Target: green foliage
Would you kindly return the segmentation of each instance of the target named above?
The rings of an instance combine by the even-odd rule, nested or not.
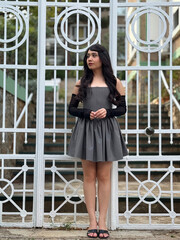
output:
[[[67,230],[71,230],[72,228],[72,222],[68,222],[66,223],[65,223],[63,227]]]
[[[124,80],[125,78],[125,71],[121,71],[117,73],[117,77],[121,80]]]
[[[6,54],[6,64],[15,64],[15,63],[22,65],[26,64],[31,65],[37,65],[38,53],[37,55],[38,43],[38,7],[30,7],[29,18],[29,28],[28,39],[29,43],[27,49],[27,39],[17,50],[7,51]],[[46,38],[52,36],[54,28],[53,29],[54,23],[54,10],[51,6],[47,9],[47,13]],[[7,39],[14,37],[19,29],[16,30],[16,18],[11,15],[7,15]],[[18,69],[18,82],[21,86],[25,86],[25,70]],[[4,14],[0,14],[0,35],[2,39],[4,36]],[[28,79],[29,81],[37,79],[37,71],[28,71]],[[18,38],[19,43],[24,36],[26,28],[24,23],[23,30],[21,34]],[[7,75],[14,79],[14,71],[7,69]],[[28,19],[27,12],[27,7],[20,7],[19,10],[21,10]],[[3,64],[5,60],[4,58],[4,54],[1,50],[0,55],[0,64]],[[16,45],[15,41],[6,45],[9,47]],[[58,77],[64,78],[61,72]],[[0,46],[3,47],[5,46],[2,43]],[[16,62],[16,56],[18,57]],[[26,52],[28,48],[28,53]]]
[[[173,71],[172,72],[172,79],[173,87],[172,85],[173,89],[173,94],[177,95],[177,98],[180,91],[180,70],[175,70]],[[169,99],[169,95],[165,87],[163,85],[162,90],[162,98],[167,99]],[[165,75],[166,75],[166,79],[169,86],[170,88],[170,71],[167,71]],[[173,66],[180,66],[180,57],[176,59],[173,62]]]
[[[60,88],[59,97],[61,99],[65,99],[65,92],[64,88]]]
[[[125,56],[125,31],[119,31],[117,37],[117,47],[118,55],[121,59],[122,58]]]
[[[108,28],[109,26],[109,17],[107,16],[108,17],[103,17],[101,21],[101,27],[104,28]]]

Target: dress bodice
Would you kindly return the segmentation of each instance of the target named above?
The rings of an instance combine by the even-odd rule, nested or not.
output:
[[[109,100],[108,98],[109,94],[110,91],[108,87],[88,87],[87,90],[87,94],[86,98],[83,102],[83,107],[89,109],[93,110],[91,111],[96,111],[101,108],[105,108],[107,109],[112,108],[112,104]]]

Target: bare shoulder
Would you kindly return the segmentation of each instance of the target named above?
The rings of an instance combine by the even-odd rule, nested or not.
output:
[[[116,78],[117,82],[116,84],[116,88],[120,94],[121,95],[125,95],[125,88],[120,80],[121,79]]]
[[[79,91],[79,87],[81,82],[82,81],[78,80],[75,85],[73,90],[73,94],[76,94],[77,95]]]

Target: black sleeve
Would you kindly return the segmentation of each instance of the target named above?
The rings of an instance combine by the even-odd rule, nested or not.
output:
[[[117,106],[117,108],[111,109],[106,109],[107,111],[107,115],[105,116],[109,117],[120,116],[125,114],[126,112],[126,105],[125,96],[121,96],[120,98],[120,102]]]
[[[77,99],[75,94],[72,94],[71,100],[69,106],[68,110],[71,115],[81,118],[85,118],[90,119],[90,114],[91,110],[89,109],[82,108],[78,108],[79,102],[79,100]]]

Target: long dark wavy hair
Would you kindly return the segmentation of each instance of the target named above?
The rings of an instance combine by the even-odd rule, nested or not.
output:
[[[83,101],[86,97],[87,93],[87,89],[89,85],[90,86],[93,80],[93,72],[92,70],[88,68],[87,61],[87,54],[89,50],[98,52],[99,57],[102,63],[102,71],[105,81],[105,82],[109,88],[110,92],[109,95],[109,99],[113,104],[117,104],[119,102],[120,96],[120,95],[116,88],[116,83],[117,81],[113,73],[113,71],[111,63],[109,54],[105,47],[99,44],[96,44],[92,45],[86,50],[84,58],[84,73],[81,79],[79,87],[79,91],[77,95],[77,97],[79,101]]]

